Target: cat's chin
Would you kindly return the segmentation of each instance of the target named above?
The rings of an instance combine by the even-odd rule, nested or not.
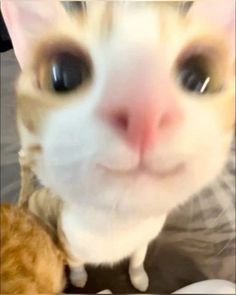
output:
[[[86,166],[88,170],[80,170],[80,172],[74,167],[60,169],[59,167],[51,172],[47,169],[40,173],[41,178],[44,185],[50,188],[61,197],[64,201],[68,202],[74,206],[95,206],[99,211],[99,208],[113,208],[114,204],[118,204],[117,210],[123,215],[132,214],[141,216],[158,215],[164,214],[174,207],[178,203],[184,201],[193,191],[194,185],[191,185],[191,180],[189,166],[182,164],[175,166],[169,170],[153,173],[138,169],[124,173],[110,170],[103,167],[94,168],[94,164],[90,166]],[[183,185],[183,178],[186,181]]]
[[[126,162],[127,158],[125,153],[113,157],[116,161],[106,161],[101,157],[92,157],[80,159],[76,161],[73,156],[81,153],[62,153],[60,149],[52,149],[53,144],[50,149],[45,149],[41,159],[38,163],[38,168],[36,173],[39,177],[43,185],[49,187],[56,193],[62,197],[64,201],[72,203],[79,206],[92,206],[98,208],[113,208],[114,204],[118,204],[119,210],[123,212],[135,212],[149,214],[164,214],[200,191],[203,187],[207,185],[219,174],[223,167],[226,160],[227,152],[222,156],[221,146],[202,150],[198,148],[196,152],[186,156],[174,156],[170,153],[161,161],[154,157],[145,158],[145,165],[140,166],[136,161]],[[123,160],[122,165],[117,165],[120,159]],[[211,154],[208,150],[212,150]]]

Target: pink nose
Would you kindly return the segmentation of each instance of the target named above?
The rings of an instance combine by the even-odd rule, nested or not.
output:
[[[157,142],[159,137],[181,120],[182,114],[179,108],[167,74],[162,69],[162,76],[158,73],[151,71],[152,65],[146,67],[142,66],[142,71],[143,75],[139,75],[140,71],[132,69],[132,71],[127,70],[119,73],[114,76],[110,75],[111,79],[107,85],[102,95],[102,101],[99,107],[99,112],[102,117],[114,130],[120,136],[134,149],[140,152],[144,152],[149,149]]]
[[[142,153],[151,148],[157,142],[160,135],[165,133],[180,121],[181,113],[173,96],[167,89],[164,93],[152,93],[147,96],[140,95],[136,92],[131,96],[127,96],[127,98],[121,98],[119,95],[113,94],[112,98],[104,100],[101,108],[102,112],[100,113],[105,121],[112,127],[119,136],[123,137],[132,148]]]

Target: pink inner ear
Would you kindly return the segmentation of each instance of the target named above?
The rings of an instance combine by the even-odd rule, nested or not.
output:
[[[189,12],[190,16],[200,21],[201,19],[208,23],[225,31],[225,34],[228,35],[229,45],[231,46],[234,56],[235,54],[235,0],[196,0]]]
[[[193,5],[193,6],[190,11],[190,14],[195,17],[204,19],[210,23],[215,24],[215,25],[226,29],[227,30],[231,30],[235,29],[235,1],[233,0],[197,0]]]
[[[17,34],[16,30],[13,28],[18,25],[16,25],[17,21],[16,22],[17,17],[16,12],[14,8],[14,2],[12,1],[1,1],[1,8],[2,14],[8,30],[10,36],[12,41],[16,57],[21,67],[24,62],[23,53],[24,52],[23,45],[21,39],[22,39],[19,33]]]
[[[30,48],[34,38],[37,38],[41,33],[49,28],[49,27],[55,25],[59,21],[63,20],[66,16],[65,10],[62,6],[59,1],[55,0],[46,1],[38,0],[1,0],[1,7],[2,13],[12,41],[16,57],[21,67],[25,65],[27,61]]]

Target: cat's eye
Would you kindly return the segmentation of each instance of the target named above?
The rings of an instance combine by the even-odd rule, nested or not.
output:
[[[62,92],[62,93],[71,91],[83,84],[90,76],[90,68],[88,62],[83,58],[70,53],[64,52],[66,53],[61,53],[56,55],[52,60],[49,67],[51,84],[52,88],[57,92]]]
[[[44,55],[43,60],[40,60],[37,66],[38,68],[38,84],[40,88],[59,94],[66,94],[72,91],[85,85],[90,79],[92,75],[91,64],[89,57],[75,46],[70,46],[70,49],[64,51],[59,48],[62,46],[55,46],[55,48],[50,48],[45,51]]]
[[[209,91],[212,81],[211,73],[209,70],[208,64],[206,63],[204,58],[201,56],[192,56],[181,62],[178,66],[178,74],[180,82],[183,88],[188,91],[197,93],[198,94],[204,94]]]

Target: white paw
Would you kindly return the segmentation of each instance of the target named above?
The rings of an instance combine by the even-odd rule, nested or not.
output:
[[[72,284],[73,285],[80,288],[83,288],[86,284],[88,277],[87,273],[84,267],[82,266],[83,267],[75,268],[70,270],[70,280]]]
[[[130,279],[132,283],[133,286],[138,290],[142,292],[146,291],[149,285],[149,279],[145,270],[144,269],[142,265],[141,267],[137,268],[131,268],[129,271]]]

